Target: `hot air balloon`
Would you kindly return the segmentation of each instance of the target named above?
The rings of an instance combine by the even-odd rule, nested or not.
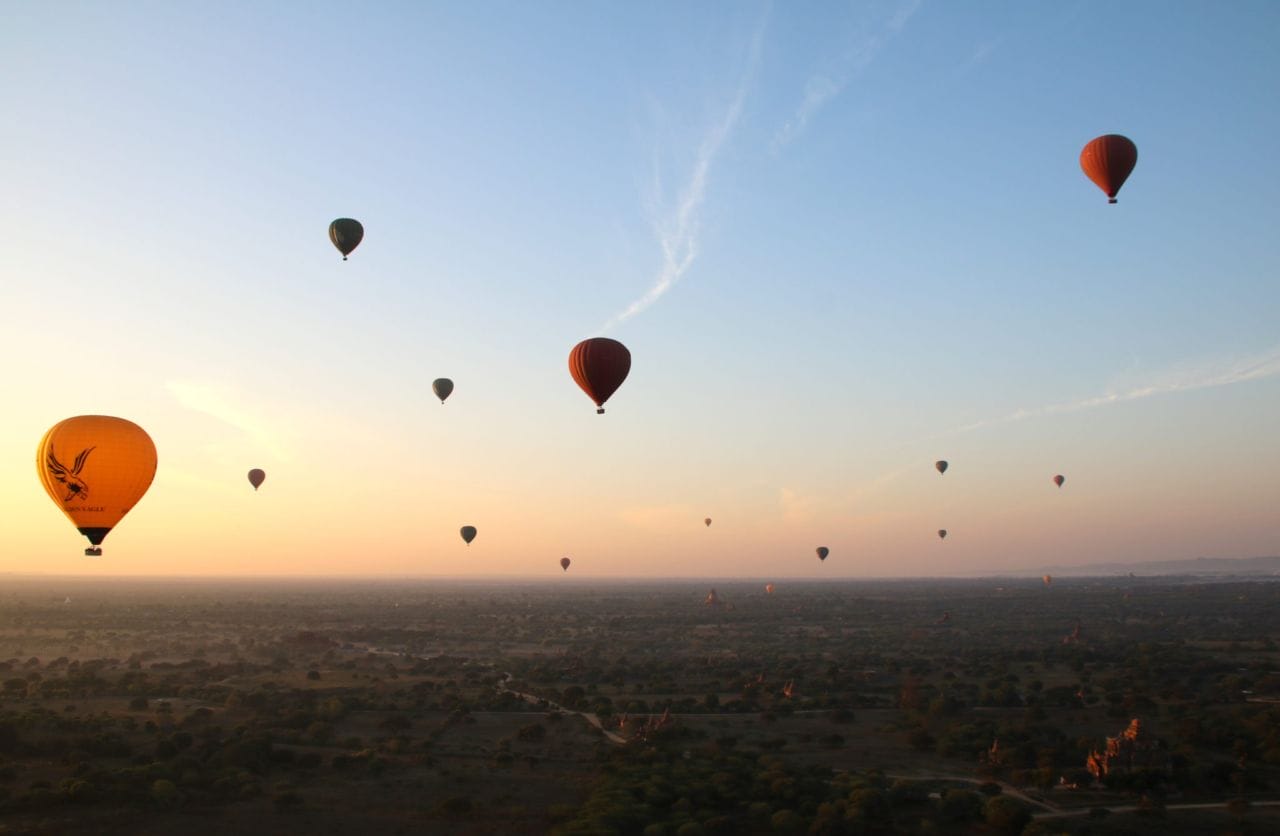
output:
[[[574,380],[598,407],[597,414],[604,414],[603,405],[625,380],[630,370],[631,354],[621,342],[607,338],[592,338],[579,343],[572,349],[568,359],[569,370]]]
[[[559,561],[563,571],[567,571],[571,563],[571,559],[568,557],[562,557]]]
[[[1065,477],[1060,474],[1053,476],[1053,481],[1060,489],[1065,481]]]
[[[712,523],[712,519],[708,517],[709,518],[705,518],[704,522],[707,527],[709,527]]]
[[[829,554],[829,550],[826,546],[821,546],[816,548],[816,553],[820,560],[821,561],[825,561],[825,560]]]
[[[450,395],[454,388],[452,380],[445,378],[440,378],[433,381],[432,386],[433,391],[443,404]]]
[[[1044,585],[1049,587],[1052,583],[1052,576],[1048,574],[1045,574],[1042,579]]]
[[[261,469],[255,468],[248,471],[248,480],[256,491],[265,480],[266,473]]]
[[[1092,139],[1083,149],[1080,156],[1080,164],[1085,174],[1102,190],[1107,194],[1110,203],[1117,203],[1116,195],[1136,165],[1137,157],[1137,149],[1134,143],[1126,137],[1116,134],[1109,134]]]
[[[939,529],[937,533],[940,539],[945,539],[947,535],[947,530],[943,529]]]
[[[473,541],[477,534],[477,529],[473,526],[468,525],[461,527],[460,532],[461,536],[465,543],[469,545]]]
[[[356,220],[348,218],[338,218],[332,222],[329,228],[329,236],[333,244],[342,253],[344,262],[351,252],[361,243],[364,232],[362,224]]]
[[[765,590],[767,594],[771,595],[774,593],[775,587],[774,583],[769,583],[765,585]]]
[[[940,474],[944,474],[948,468],[948,462],[945,460],[939,460],[935,462],[935,467]]]
[[[37,471],[46,492],[92,545],[84,554],[100,557],[103,539],[145,494],[154,478],[157,461],[156,449],[149,435],[133,422],[116,417],[89,415],[65,419],[48,430],[38,445],[36,456]]]

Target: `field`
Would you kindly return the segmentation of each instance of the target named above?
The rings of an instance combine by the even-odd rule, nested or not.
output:
[[[671,583],[220,582],[5,578],[0,588],[0,833],[648,833],[1273,833],[1280,785],[1280,585],[1262,580],[1116,577],[1091,579],[790,583]]]

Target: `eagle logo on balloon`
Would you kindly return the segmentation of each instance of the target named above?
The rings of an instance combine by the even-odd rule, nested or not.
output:
[[[58,460],[52,448],[47,456],[47,467],[55,480],[65,485],[67,492],[63,499],[63,503],[68,503],[75,499],[86,499],[89,493],[88,485],[79,476],[86,462],[88,456],[96,447],[83,449],[76,457],[70,470]]]

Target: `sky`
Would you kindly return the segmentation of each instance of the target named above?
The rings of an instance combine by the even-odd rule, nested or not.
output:
[[[569,555],[571,577],[852,578],[940,576],[1098,563],[1280,554],[1280,107],[1280,5],[1273,2],[607,2],[153,3],[8,2],[0,35],[0,350],[6,359],[0,446],[0,573],[554,578]],[[33,466],[36,443],[53,423],[81,413],[125,416],[151,434],[160,455],[155,482],[95,557],[42,488]],[[569,349],[594,335],[624,342],[633,368],[601,417],[567,373]],[[1080,171],[1080,148],[1106,132],[1132,137],[1140,157],[1115,206]],[[334,217],[359,218],[366,238],[345,263],[326,237]],[[440,376],[457,384],[444,406],[429,387]],[[256,466],[268,474],[256,493],[245,477]],[[457,533],[467,523],[480,531],[469,547]]]

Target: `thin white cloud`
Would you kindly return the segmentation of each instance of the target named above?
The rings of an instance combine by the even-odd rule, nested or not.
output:
[[[1268,351],[1253,355],[1216,361],[1203,361],[1179,365],[1143,384],[1104,394],[1074,401],[1022,409],[994,419],[988,419],[957,428],[954,432],[966,432],[1033,418],[1077,412],[1114,404],[1134,401],[1156,396],[1219,387],[1280,376],[1280,345]]]
[[[778,501],[782,518],[788,523],[794,524],[810,522],[816,516],[818,503],[815,497],[803,494],[787,487],[782,487],[779,491]]]
[[[901,31],[920,7],[922,0],[904,0],[894,11],[879,30],[845,50],[834,62],[829,70],[816,73],[806,81],[801,100],[794,113],[776,133],[771,144],[774,152],[793,141],[805,131],[815,115],[830,101],[842,93],[857,75],[869,66],[888,40]]]
[[[244,433],[263,449],[280,461],[288,460],[288,456],[264,422],[245,407],[239,403],[237,397],[225,386],[203,382],[177,380],[166,382],[166,387],[181,406],[207,415],[225,423]]]
[[[763,30],[761,24],[752,40],[747,68],[727,108],[703,138],[699,146],[689,179],[679,193],[674,206],[668,211],[655,210],[653,226],[662,256],[662,262],[652,284],[645,293],[604,324],[600,330],[605,331],[645,310],[660,298],[684,276],[698,255],[701,209],[705,200],[711,169],[721,149],[739,120],[751,78],[759,61]]]

